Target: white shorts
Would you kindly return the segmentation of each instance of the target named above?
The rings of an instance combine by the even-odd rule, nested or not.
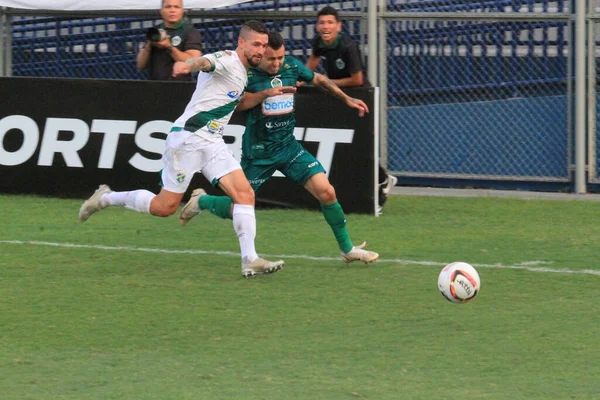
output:
[[[164,165],[161,176],[164,189],[176,193],[185,193],[195,173],[201,172],[211,184],[216,185],[219,179],[233,171],[241,168],[240,164],[235,158],[222,138],[209,140],[187,131],[183,130],[169,133],[166,140],[166,147],[162,157]]]

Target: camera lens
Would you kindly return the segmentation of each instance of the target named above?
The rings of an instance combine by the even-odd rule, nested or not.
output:
[[[149,28],[146,32],[146,36],[147,40],[151,41],[158,42],[164,39],[165,34],[164,30],[153,27]]]

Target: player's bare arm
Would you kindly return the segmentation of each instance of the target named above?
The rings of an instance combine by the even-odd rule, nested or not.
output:
[[[184,62],[180,61],[175,62],[173,69],[173,76],[176,76],[193,72],[201,71],[204,72],[208,72],[213,69],[213,65],[210,60],[204,57],[197,57],[189,59]]]
[[[264,90],[256,93],[250,92],[245,92],[237,107],[237,111],[242,111],[247,110],[253,108],[268,98],[271,97],[288,93],[295,93],[297,89],[292,86],[282,86]]]
[[[333,96],[337,97],[346,103],[349,107],[357,109],[360,117],[364,116],[365,112],[369,112],[367,105],[363,101],[359,99],[353,98],[349,96],[340,89],[335,83],[325,76],[315,72],[315,76],[312,82],[313,85],[317,87],[324,92]]]

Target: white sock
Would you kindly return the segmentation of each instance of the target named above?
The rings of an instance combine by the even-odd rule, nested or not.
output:
[[[150,191],[144,190],[134,190],[136,191],[113,192],[102,195],[100,202],[103,207],[110,206],[119,206],[142,213],[150,213],[150,204],[152,200],[156,195]]]
[[[233,204],[233,223],[234,229],[238,236],[239,240],[242,260],[245,256],[249,262],[254,261],[258,256],[255,249],[256,223],[254,207],[250,205]]]

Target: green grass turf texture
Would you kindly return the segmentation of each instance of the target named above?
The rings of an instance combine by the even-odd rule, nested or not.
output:
[[[3,400],[52,399],[246,399],[587,399],[600,399],[600,276],[590,273],[554,273],[495,267],[488,264],[515,265],[529,261],[547,261],[536,268],[598,271],[599,203],[590,202],[481,198],[391,197],[381,218],[354,214],[346,216],[354,243],[366,240],[383,259],[374,265],[343,264],[329,228],[320,213],[302,210],[258,210],[257,248],[262,255],[288,255],[285,268],[276,274],[248,279],[241,278],[238,242],[230,222],[204,213],[182,228],[175,216],[161,219],[117,208],[104,209],[82,225],[76,218],[81,201],[17,196],[0,196],[0,241],[38,241],[66,244],[136,247],[175,250],[205,250],[207,254],[152,253],[143,251],[0,243],[0,396]],[[472,303],[457,305],[446,302],[435,284],[443,263],[461,260],[477,265],[483,289]],[[426,266],[409,260],[439,263]]]

